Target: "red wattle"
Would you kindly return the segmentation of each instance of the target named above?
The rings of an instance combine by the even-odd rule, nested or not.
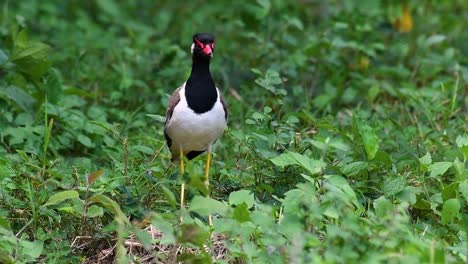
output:
[[[206,46],[202,49],[203,53],[207,54],[205,55],[210,55],[212,53],[212,49],[210,45],[204,45]]]

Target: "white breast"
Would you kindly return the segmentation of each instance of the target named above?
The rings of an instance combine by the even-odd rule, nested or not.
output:
[[[191,151],[201,151],[205,150],[221,136],[226,126],[226,122],[224,110],[220,99],[219,90],[217,90],[218,98],[215,104],[211,110],[202,114],[198,114],[189,108],[185,96],[185,85],[180,91],[180,101],[175,107],[171,118],[166,126],[166,131],[172,141],[172,147],[176,150],[181,146],[185,154]]]

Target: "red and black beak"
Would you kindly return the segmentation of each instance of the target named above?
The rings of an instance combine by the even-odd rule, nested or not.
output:
[[[195,44],[199,47],[204,54],[208,56],[212,56],[214,47],[214,42],[212,43],[204,44],[198,40],[194,38],[194,40]]]

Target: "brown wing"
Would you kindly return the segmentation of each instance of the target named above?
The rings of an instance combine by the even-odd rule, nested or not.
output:
[[[181,89],[184,86],[181,86],[174,91],[169,100],[168,105],[166,112],[166,118],[165,123],[164,134],[168,147],[170,148],[172,144],[172,140],[168,135],[166,131],[166,126],[170,119],[171,119],[174,109],[176,106],[180,101],[180,95],[179,93]]]
[[[179,93],[182,87],[179,87],[174,91],[169,100],[168,105],[166,112],[166,119],[165,123],[167,124],[167,123],[171,118],[175,107],[180,101],[180,95]]]
[[[223,107],[225,114],[225,118],[227,122],[228,119],[228,112],[226,103],[224,98],[221,93],[219,93],[220,97],[220,100]]]

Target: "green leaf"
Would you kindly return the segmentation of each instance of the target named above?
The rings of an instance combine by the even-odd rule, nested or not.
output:
[[[467,159],[468,161],[468,134],[466,134],[462,136],[458,136],[456,139],[456,143],[458,147],[462,153],[466,161]]]
[[[362,206],[357,199],[356,195],[354,191],[351,187],[346,179],[341,176],[337,175],[327,175],[323,177],[326,179],[327,183],[334,187],[335,188],[329,188],[331,192],[332,191],[336,191],[340,190],[345,196],[345,200],[349,200],[355,205],[357,209],[362,210],[363,208]]]
[[[321,173],[323,169],[326,165],[323,161],[319,160],[315,160],[308,157],[304,155],[294,152],[288,152],[280,155],[276,157],[270,159],[276,166],[283,167],[290,165],[298,165],[305,169],[313,175]]]
[[[171,206],[174,208],[176,208],[176,204],[177,204],[175,195],[174,194],[170,189],[163,185],[161,187],[163,191],[163,193],[166,198],[166,199],[170,205]]]
[[[71,190],[65,190],[67,191],[62,191],[55,194],[51,196],[48,200],[43,206],[47,206],[54,205],[58,204],[66,200],[79,198],[79,195],[77,191]]]
[[[382,164],[384,168],[389,169],[391,168],[393,164],[391,156],[386,152],[381,150],[379,150],[376,154],[375,159],[374,157],[374,162],[378,162]]]
[[[459,189],[459,182],[453,182],[453,183],[447,186],[446,185],[442,191],[442,197],[444,201],[452,198],[456,198],[458,189]]]
[[[51,69],[51,70],[47,76],[46,81],[45,88],[47,96],[47,100],[51,103],[53,104],[57,104],[63,94],[63,87],[62,82],[60,78],[59,73],[57,69]]]
[[[163,232],[164,236],[161,240],[161,243],[166,245],[168,244],[172,244],[176,242],[175,232],[174,228],[170,222],[165,219],[160,215],[157,215],[152,218],[151,222],[156,228],[162,232]]]
[[[387,199],[386,200],[385,196],[382,196],[377,199],[373,202],[375,212],[378,217],[387,217],[392,216],[392,211],[394,208],[393,204]]]
[[[164,116],[153,114],[147,114],[145,115],[157,121],[158,122],[164,123],[166,118]]]
[[[429,166],[429,167],[430,172],[431,170],[430,177],[435,177],[443,175],[452,165],[454,163],[450,162],[437,162]]]
[[[406,185],[406,180],[404,177],[400,176],[401,177],[395,177],[386,179],[383,186],[383,190],[385,194],[387,197],[395,195],[401,191],[405,189]]]
[[[465,201],[468,202],[468,180],[466,180],[460,184],[459,189],[459,190],[464,198],[465,198]]]
[[[465,166],[463,162],[458,159],[458,157],[454,159],[453,166],[458,176],[460,176],[460,179],[463,179],[463,176],[465,172]]]
[[[136,145],[138,146],[134,146],[130,147],[130,150],[133,151],[138,151],[145,154],[150,155],[154,155],[154,153],[153,149],[150,148],[146,146],[140,145]]]
[[[22,240],[20,241],[20,245],[22,248],[23,254],[24,254],[30,258],[27,259],[32,260],[33,260],[39,257],[41,254],[43,250],[43,241],[35,241],[31,242],[31,241]]]
[[[209,254],[203,252],[199,252],[197,253],[181,253],[181,254],[177,256],[177,263],[196,264],[209,264],[213,263],[212,256]]]
[[[115,215],[115,219],[121,224],[130,224],[130,223],[125,215],[120,208],[120,206],[114,201],[108,197],[104,195],[100,194],[96,194],[89,199],[91,202],[95,202],[100,204],[107,209],[111,211]]]
[[[217,213],[221,215],[225,215],[229,207],[225,204],[208,197],[199,196],[195,196],[191,202],[190,206],[189,207],[189,211],[192,211],[204,216],[208,216],[208,215]]]
[[[347,175],[348,176],[353,176],[368,168],[368,162],[352,162],[354,163],[350,163],[344,166],[342,170],[343,174]]]
[[[33,43],[28,43],[26,47],[23,48],[19,47],[13,51],[13,52],[10,57],[10,61],[14,63],[18,61],[19,60],[24,59],[28,57],[32,57],[37,56],[41,57],[45,52],[49,50],[49,46],[43,43],[37,42],[31,42]]]
[[[1,49],[0,50],[0,70],[2,66],[4,66],[8,60],[8,57],[6,53]]]
[[[439,43],[444,41],[447,37],[444,35],[434,34],[436,35],[431,35],[431,36],[427,38],[426,42],[427,46],[430,46],[435,44],[439,44]]]
[[[35,103],[36,103],[36,99],[21,89],[16,87],[17,86],[10,85],[5,89],[5,93],[12,101],[16,103],[18,107],[19,107],[25,111],[30,111],[32,110]]]
[[[239,205],[243,203],[245,203],[249,209],[254,205],[254,201],[255,201],[254,195],[251,191],[247,190],[241,190],[237,191],[230,193],[229,198],[229,204],[234,205]]]
[[[102,12],[108,16],[113,19],[117,19],[122,17],[121,10],[122,10],[117,3],[113,0],[101,0],[96,3]]]
[[[430,210],[431,208],[431,203],[423,198],[422,195],[418,195],[420,196],[417,196],[417,200],[416,201],[412,206],[415,208],[423,210]]]
[[[177,239],[179,243],[189,243],[195,245],[199,247],[202,247],[209,237],[210,233],[195,224],[182,224],[180,228],[180,232]]]
[[[427,154],[420,158],[419,157],[420,167],[422,171],[427,171],[429,170],[429,166],[432,162],[431,154],[429,153],[427,153]]]
[[[15,64],[18,70],[32,78],[33,80],[37,80],[46,73],[51,68],[51,63],[48,58],[47,54],[49,50],[49,46],[43,43],[39,42],[30,42],[25,39],[19,41],[19,37],[15,42],[15,46],[13,51],[10,57],[10,61]]]
[[[79,134],[77,138],[78,141],[85,146],[90,148],[94,147],[94,145],[91,140],[90,138],[83,134]]]
[[[4,218],[0,216],[0,227],[4,228],[4,229],[8,230],[12,229],[10,227],[10,223]]]
[[[357,115],[353,115],[353,120],[357,128],[363,142],[364,146],[367,156],[368,160],[373,160],[379,148],[378,142],[378,138],[373,129],[369,126],[363,123]]]
[[[152,238],[148,231],[144,230],[137,230],[135,233],[135,234],[139,240],[143,245],[144,248],[148,250],[151,248],[152,244]]]
[[[444,202],[442,210],[442,216],[441,223],[443,224],[447,224],[452,222],[459,214],[459,213],[461,206],[459,200],[455,198],[448,200]]]
[[[90,218],[99,217],[103,216],[104,212],[102,207],[95,205],[93,205],[89,207],[87,211],[86,216]]]
[[[233,218],[240,222],[245,222],[250,221],[250,212],[246,203],[241,203],[234,208],[233,214]]]

